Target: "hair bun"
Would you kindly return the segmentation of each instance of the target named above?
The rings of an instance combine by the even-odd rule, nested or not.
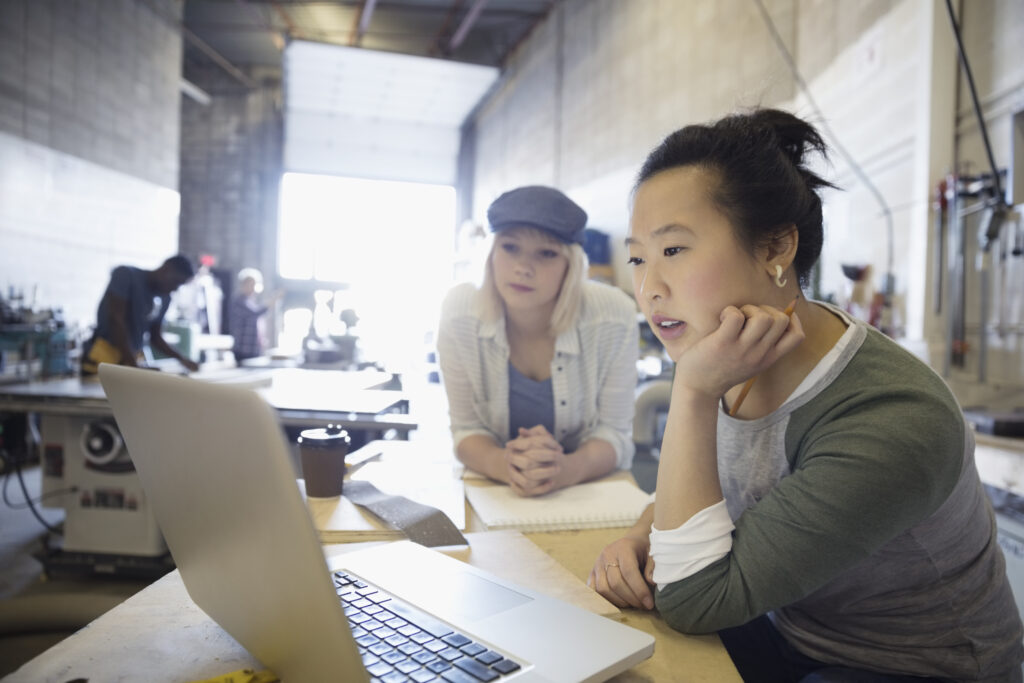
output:
[[[809,155],[815,152],[827,157],[828,146],[820,134],[812,125],[790,113],[775,109],[759,109],[749,115],[752,123],[758,127],[771,132],[779,148],[785,156],[799,171],[811,189],[833,185],[808,169],[805,161]]]
[[[693,166],[712,170],[716,175],[710,198],[728,218],[743,243],[753,248],[769,243],[790,226],[795,226],[799,234],[799,243],[793,263],[798,277],[804,285],[820,253],[823,241],[823,217],[819,189],[835,186],[810,169],[807,158],[816,151],[827,161],[827,145],[814,126],[790,113],[773,109],[754,109],[732,114],[712,123],[686,126],[670,134],[648,156],[639,172],[636,187],[662,171],[678,167]]]

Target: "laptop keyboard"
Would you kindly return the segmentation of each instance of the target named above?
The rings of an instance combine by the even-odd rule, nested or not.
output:
[[[462,634],[424,612],[348,573],[339,571],[333,573],[334,582],[364,664],[374,683],[427,682],[472,683],[496,681],[519,670],[521,665]]]

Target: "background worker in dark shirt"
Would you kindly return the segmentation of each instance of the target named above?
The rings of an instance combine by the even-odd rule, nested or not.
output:
[[[111,278],[98,308],[96,329],[85,347],[81,367],[83,375],[95,374],[98,364],[104,362],[133,366],[138,365],[148,332],[151,347],[164,355],[175,358],[190,371],[198,371],[198,365],[169,345],[161,334],[161,325],[170,303],[170,295],[193,277],[195,270],[190,260],[180,254],[167,259],[156,270],[146,270],[131,266],[118,266],[112,271]]]

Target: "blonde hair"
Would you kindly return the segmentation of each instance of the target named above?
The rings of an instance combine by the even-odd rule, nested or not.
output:
[[[588,268],[588,258],[581,245],[574,243],[565,243],[553,237],[545,231],[525,226],[516,229],[547,239],[563,255],[567,258],[568,266],[551,315],[550,329],[553,334],[557,335],[572,328],[577,319],[581,305],[583,284],[587,276]],[[492,260],[497,240],[493,234],[485,265],[482,282],[477,292],[476,303],[477,313],[484,322],[495,322],[505,315],[504,303],[498,291],[494,280]]]

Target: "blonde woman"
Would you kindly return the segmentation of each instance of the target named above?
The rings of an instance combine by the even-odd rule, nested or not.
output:
[[[630,467],[633,458],[632,425],[638,339],[636,307],[626,294],[614,287],[587,280],[587,259],[581,245],[588,214],[561,192],[549,187],[527,185],[500,195],[488,208],[488,220],[494,236],[481,288],[467,283],[455,287],[444,300],[438,342],[440,366],[447,394],[456,455],[468,468],[509,485],[520,496],[537,496]]]

